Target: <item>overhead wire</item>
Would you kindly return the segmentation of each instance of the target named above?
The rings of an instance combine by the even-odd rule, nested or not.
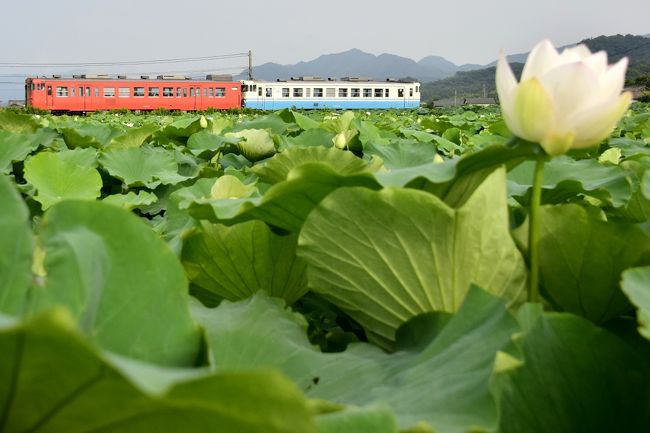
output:
[[[228,54],[209,56],[181,58],[160,59],[146,60],[124,61],[98,62],[71,62],[49,63],[19,62],[0,62],[0,68],[42,67],[79,67],[102,66],[131,66],[155,64],[181,63],[188,62],[198,62],[230,59],[248,56],[248,53],[232,53]]]

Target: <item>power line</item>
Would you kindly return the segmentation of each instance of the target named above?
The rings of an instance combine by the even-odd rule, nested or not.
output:
[[[160,64],[171,63],[194,62],[232,59],[242,57],[248,56],[248,52],[244,53],[237,53],[199,57],[183,58],[161,59],[148,60],[126,61],[100,62],[80,62],[58,63],[42,63],[20,62],[0,62],[0,67],[5,68],[34,67],[71,67],[94,66],[116,66],[137,65]]]

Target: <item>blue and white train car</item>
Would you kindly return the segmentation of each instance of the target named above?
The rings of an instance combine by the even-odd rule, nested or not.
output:
[[[318,77],[297,77],[289,80],[272,82],[255,80],[242,80],[242,92],[245,107],[254,109],[275,110],[287,108],[310,109],[402,109],[416,108],[420,106],[420,83],[390,80],[384,81],[374,81],[367,78],[353,77],[348,77],[340,79],[325,79]]]

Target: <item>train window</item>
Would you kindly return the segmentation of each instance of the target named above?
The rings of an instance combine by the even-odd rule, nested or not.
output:
[[[419,93],[420,92],[420,88],[421,87],[417,86],[415,88],[416,93]]]
[[[290,95],[290,89],[288,88],[282,88],[282,97],[289,97]]]
[[[80,87],[78,88],[79,92],[79,96],[82,97],[84,96],[84,88],[82,87]]]
[[[188,93],[188,92],[187,88],[183,88],[183,97],[187,97]]]
[[[405,89],[402,88],[398,89],[398,96],[399,98],[403,98],[404,96],[404,90]]]
[[[294,88],[293,91],[293,97],[303,97],[303,88]]]
[[[120,87],[118,90],[118,96],[121,98],[126,98],[130,97],[130,88],[128,87]]]
[[[389,98],[387,97],[389,97],[389,93],[390,89],[386,88],[385,91],[385,97]]]
[[[268,87],[267,89],[266,87],[266,97],[272,97],[272,88]]]
[[[75,96],[75,89],[76,88],[72,87],[70,89],[70,96],[73,97]]]
[[[313,97],[323,97],[323,88],[314,88],[313,91]]]
[[[67,97],[68,95],[68,88],[64,86],[57,86],[56,89],[56,96],[59,97]]]
[[[214,95],[214,89],[210,87],[209,89],[208,87],[208,97],[212,98]]]
[[[36,86],[35,87],[34,83],[31,83],[30,87],[31,91],[34,91]]]
[[[151,97],[159,97],[160,95],[160,88],[156,87],[152,87],[148,88],[148,96]]]
[[[199,87],[195,87],[195,94],[197,97],[201,96],[200,89]]]
[[[111,87],[105,87],[107,88],[103,88],[103,96],[106,97],[115,97],[115,88]]]
[[[52,95],[52,88],[51,86],[47,86],[47,95],[50,96]]]
[[[182,89],[180,88],[176,88],[176,97],[181,97],[182,93]]]
[[[263,89],[261,85],[258,89],[258,96],[262,96],[263,92]]]
[[[94,91],[95,97],[99,97],[99,88],[95,87],[97,88],[94,88]]]
[[[226,89],[224,88],[216,88],[215,91],[215,96],[218,97],[225,97],[226,95]]]
[[[415,89],[411,88],[409,90],[409,96],[412,97],[413,97],[413,90]]]
[[[338,92],[338,96],[344,98],[348,96],[348,89],[346,88],[339,88]]]
[[[85,93],[85,95],[89,97],[90,95],[90,87],[86,87],[85,90],[86,88]]]
[[[308,97],[311,97],[311,88],[306,88],[306,95],[304,96]]]
[[[379,97],[379,98],[383,97],[383,89],[379,88],[380,89],[374,89],[374,97]]]
[[[194,88],[190,88],[190,97],[194,97]]]
[[[364,98],[368,98],[372,97],[372,89],[368,88],[364,88],[363,91],[363,96]]]
[[[208,96],[208,90],[209,89],[205,88],[203,90],[203,96],[206,97]]]
[[[134,87],[134,97],[144,97],[145,95],[145,88],[143,87]]]
[[[249,86],[244,84],[243,86],[242,84],[242,92],[247,92],[249,88]]]
[[[174,93],[174,91],[173,87],[164,87],[163,90],[163,97],[173,97]]]
[[[335,97],[336,93],[336,89],[334,88],[326,88],[326,97],[331,98]]]
[[[256,91],[257,89],[257,85],[255,84],[253,84],[251,88],[252,91]]]
[[[351,91],[351,97],[360,97],[360,88],[352,88]]]

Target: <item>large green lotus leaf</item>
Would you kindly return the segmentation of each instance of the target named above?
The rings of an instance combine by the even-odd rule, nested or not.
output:
[[[90,167],[97,168],[98,164],[98,155],[96,150],[92,148],[80,148],[72,150],[66,150],[58,151],[57,154],[61,159],[67,163],[73,163],[77,165]]]
[[[403,187],[407,186],[411,187],[429,183],[436,185],[444,185],[459,177],[464,176],[483,169],[492,167],[496,168],[504,164],[515,165],[528,158],[535,156],[538,151],[534,144],[523,141],[518,141],[512,144],[504,145],[494,145],[473,153],[464,156],[458,159],[447,160],[443,163],[432,163],[401,169],[379,174],[377,176],[380,183],[385,186]]]
[[[637,318],[639,325],[639,331],[645,338],[650,340],[650,265],[645,267],[635,268],[626,270],[622,275],[622,289],[634,305],[638,308],[637,313]]]
[[[0,129],[11,132],[18,133],[32,133],[38,130],[41,126],[37,120],[33,116],[9,110],[0,110]]]
[[[606,222],[590,216],[585,209],[577,205],[570,204],[559,206],[543,206],[540,214],[541,228],[539,246],[540,273],[543,287],[550,301],[562,309],[585,317],[595,322],[601,323],[618,316],[630,310],[631,306],[620,289],[621,274],[625,269],[640,264],[647,264],[648,258],[642,263],[644,255],[650,253],[650,240],[640,227],[627,223]]]
[[[313,128],[302,132],[299,136],[291,137],[283,136],[284,139],[288,148],[297,147],[332,147],[333,143],[334,133],[318,128]]]
[[[30,304],[33,311],[40,311],[55,305],[65,305],[79,322],[79,328],[104,348],[128,356],[165,365],[191,365],[195,360],[199,343],[199,336],[195,325],[190,316],[187,304],[189,296],[186,277],[179,261],[160,238],[141,220],[124,209],[98,202],[65,201],[54,206],[44,215],[39,232],[39,243],[44,253],[42,282],[31,289]]]
[[[257,117],[251,120],[243,121],[236,123],[233,127],[228,129],[227,131],[234,132],[249,130],[266,130],[274,134],[283,135],[288,135],[292,133],[300,131],[301,128],[295,123],[292,115],[287,116],[286,121],[282,116],[283,112],[279,112]],[[287,111],[286,113],[291,113]]]
[[[234,145],[241,141],[242,139],[238,137],[226,137],[222,135],[216,134],[211,131],[203,130],[190,136],[187,143],[187,146],[193,154],[198,155],[202,154],[207,151],[213,154],[220,150],[225,146],[230,144]]]
[[[142,146],[146,139],[159,130],[159,126],[151,122],[140,127],[127,129],[116,136],[112,138],[111,142],[108,144],[108,148],[121,147],[138,147]]]
[[[441,163],[433,162],[417,166],[395,169],[385,173],[377,173],[377,179],[383,186],[404,187],[419,189],[427,191],[439,197],[452,207],[459,207],[471,196],[476,187],[482,183],[488,175],[503,164],[512,167],[536,155],[540,149],[538,145],[518,140],[516,142],[506,145],[494,145],[467,155],[459,159],[448,159]]]
[[[236,145],[242,155],[246,157],[250,161],[255,162],[272,156],[277,152],[271,135],[268,131],[261,129],[247,129],[236,132],[230,132],[225,135],[226,138],[239,138],[243,140],[237,142]]]
[[[337,411],[320,415],[316,417],[316,423],[319,433],[397,433],[397,425],[392,411],[389,407],[383,406],[372,406],[360,408],[352,407],[342,411]]]
[[[145,186],[149,188],[154,188],[161,184],[176,184],[189,178],[179,174],[179,168],[174,153],[163,148],[141,147],[137,148],[115,148],[104,152],[100,158],[100,163],[112,175],[122,180],[126,186]]]
[[[281,236],[273,233],[266,224],[260,221],[251,221],[234,225],[230,227],[203,222],[199,233],[185,240],[182,256],[183,265],[190,280],[193,284],[231,301],[243,299],[260,290],[264,290],[274,296],[282,298],[291,304],[307,293],[306,264],[296,256],[297,235]]]
[[[141,190],[136,193],[131,191],[126,194],[116,194],[105,197],[102,201],[117,206],[127,209],[131,209],[150,205],[158,201],[158,197],[153,193]]]
[[[418,190],[388,188],[377,192],[361,188],[342,188],[329,195],[309,214],[300,233],[298,254],[308,262],[309,288],[322,294],[357,320],[366,330],[372,340],[389,349],[394,343],[396,329],[413,316],[430,311],[457,311],[472,283],[515,302],[524,294],[527,272],[523,259],[509,234],[505,187],[505,171],[501,168],[488,177],[462,208],[454,210],[433,195]]]
[[[56,128],[63,136],[65,141],[69,148],[85,147],[104,148],[112,141],[112,139],[120,134],[119,130],[108,125],[95,123],[89,123],[69,122]]]
[[[59,201],[69,199],[78,199],[93,200],[100,196],[102,181],[100,174],[92,165],[85,165],[77,163],[81,159],[86,160],[87,153],[79,153],[72,151],[65,151],[61,152],[42,152],[31,157],[25,162],[24,177],[35,188],[37,192],[34,198],[46,209]]]
[[[204,369],[168,369],[96,352],[75,332],[72,320],[61,310],[54,310],[21,324],[5,325],[0,331],[0,430],[8,432],[77,433],[95,432],[120,433],[158,432],[163,433],[245,432],[250,433],[314,433],[316,429],[303,395],[289,380],[273,370],[209,373]]]
[[[312,118],[295,111],[292,111],[291,113],[295,122],[302,130],[307,131],[313,129],[320,129],[319,127],[320,123]]]
[[[577,161],[567,156],[555,157],[545,165],[544,173],[542,203],[551,204],[562,203],[577,196],[586,195],[597,198],[604,203],[619,207],[623,206],[629,201],[632,194],[630,177],[631,173],[618,166],[604,165],[593,159],[586,159]],[[512,195],[519,197],[522,204],[528,204],[533,179],[534,161],[527,161],[515,168],[508,174],[509,186]]]
[[[0,211],[0,268],[0,312],[18,316],[24,311],[25,294],[31,282],[32,252],[33,248],[32,233],[29,222],[29,212],[22,198],[10,182],[4,175],[0,175],[0,203],[2,203],[2,211]]]
[[[7,174],[11,172],[13,162],[23,161],[26,157],[40,146],[48,146],[58,135],[54,131],[47,129],[41,129],[34,133],[23,133],[0,130],[0,174]]]
[[[160,132],[161,135],[172,138],[186,138],[202,130],[201,123],[201,116],[190,116],[188,117],[184,117],[165,126]]]
[[[269,188],[262,198],[258,197],[239,199],[225,199],[195,198],[180,204],[189,209],[192,216],[198,219],[204,219],[229,225],[258,218],[270,225],[292,232],[298,232],[307,216],[318,203],[331,192],[339,188],[347,186],[362,186],[366,188],[378,189],[379,187],[373,175],[368,172],[346,175],[340,174],[327,163],[306,163],[293,168],[287,176],[286,180],[278,183]]]
[[[287,179],[291,170],[305,164],[318,162],[329,165],[336,173],[343,175],[353,175],[369,171],[368,164],[351,153],[334,148],[314,147],[294,147],[278,154],[268,160],[265,164],[256,166],[251,170],[263,181],[267,183],[274,184],[278,183]]]
[[[626,215],[634,221],[643,222],[650,219],[650,170],[645,170],[641,175],[641,179],[638,186],[633,193],[625,208]]]
[[[376,144],[373,142],[367,143],[364,147],[364,154],[378,156],[382,160],[385,167],[391,170],[396,169],[423,165],[432,162],[436,153],[436,146],[431,143],[403,139],[401,140],[392,140],[387,144]]]
[[[438,335],[417,349],[389,354],[368,343],[353,344],[341,353],[323,353],[310,344],[305,332],[307,325],[303,317],[286,310],[282,301],[259,293],[247,300],[234,303],[224,301],[215,309],[209,309],[196,302],[192,310],[205,329],[212,359],[217,370],[241,369],[272,367],[279,369],[296,383],[310,397],[347,405],[366,406],[380,402],[388,405],[394,413],[400,428],[411,427],[425,422],[441,433],[462,433],[475,426],[494,427],[497,418],[494,404],[489,394],[489,381],[496,353],[510,343],[511,335],[518,330],[515,319],[507,312],[504,301],[474,288],[468,295],[464,304]]]
[[[355,117],[355,113],[352,111],[347,111],[340,115],[334,114],[325,120],[321,124],[321,128],[338,134],[349,130]]]
[[[498,433],[542,433],[647,432],[650,421],[650,377],[646,361],[641,358],[639,353],[613,335],[583,319],[567,313],[551,313],[539,316],[525,333],[515,340],[521,352],[521,361],[505,355],[511,361],[503,363],[494,376],[493,389],[499,407],[500,419]]]

